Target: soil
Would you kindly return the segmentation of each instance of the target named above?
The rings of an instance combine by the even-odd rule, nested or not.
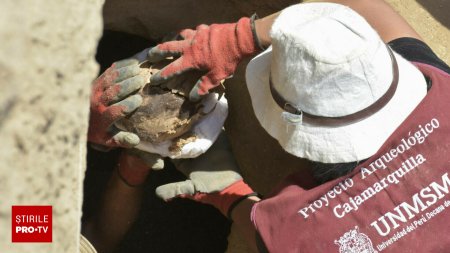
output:
[[[172,145],[169,147],[169,151],[174,152],[180,152],[184,145],[195,141],[196,139],[197,141],[197,136],[193,133],[189,132],[179,137],[174,140]]]

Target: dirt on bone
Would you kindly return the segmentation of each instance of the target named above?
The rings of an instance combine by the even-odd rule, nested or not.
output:
[[[169,151],[174,152],[180,152],[183,147],[187,144],[193,142],[197,139],[197,137],[194,133],[190,132],[187,133],[175,139],[170,147],[169,146]]]
[[[144,141],[155,143],[160,143],[165,141],[174,139],[188,133],[196,122],[202,117],[202,107],[201,101],[193,103],[187,97],[191,88],[200,77],[201,73],[195,72],[183,74],[160,85],[156,86],[150,84],[150,77],[166,65],[172,61],[167,60],[160,63],[153,65],[144,62],[141,66],[141,75],[146,78],[147,83],[139,92],[143,98],[143,104],[134,112],[118,122],[117,125],[124,130],[135,133]]]

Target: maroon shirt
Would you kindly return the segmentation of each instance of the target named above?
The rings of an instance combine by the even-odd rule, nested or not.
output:
[[[439,69],[428,65],[417,63],[421,71],[430,78],[433,84],[427,95],[410,115],[386,141],[376,154],[360,165],[350,174],[319,186],[310,190],[304,190],[298,184],[301,175],[293,175],[287,178],[281,187],[268,198],[254,205],[252,219],[258,232],[269,252],[341,253],[408,252],[450,252],[450,161],[450,75]]]

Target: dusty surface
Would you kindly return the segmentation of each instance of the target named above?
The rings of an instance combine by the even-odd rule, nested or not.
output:
[[[450,64],[450,49],[449,51],[450,43],[450,15],[448,15],[448,10],[450,10],[450,1],[446,0],[387,0],[414,28],[421,35],[424,40],[433,50],[436,54],[448,64]]]
[[[258,0],[217,0],[213,1],[209,0],[132,0],[125,1],[121,0],[106,0],[103,8],[105,27],[110,30],[126,32],[138,35],[151,40],[159,40],[169,32],[178,31],[185,28],[193,28],[200,24],[205,24],[231,22],[235,22],[239,18],[243,16],[250,16],[256,11],[260,16],[264,16],[287,6],[299,2],[292,0],[270,0],[266,1]]]
[[[101,34],[101,11],[102,0],[80,1],[71,0],[63,1],[41,0],[32,1],[16,0],[1,0],[0,5],[2,12],[0,19],[0,158],[0,252],[15,253],[23,252],[45,253],[78,252],[78,244],[80,232],[79,220],[81,216],[82,182],[85,169],[86,143],[89,104],[90,84],[97,74],[98,66],[94,59],[97,42]],[[11,243],[11,205],[53,205],[53,243]]]
[[[197,140],[198,136],[191,132],[187,132],[174,140],[173,144],[169,147],[169,151],[174,152],[181,152],[182,149],[186,144],[191,143]]]

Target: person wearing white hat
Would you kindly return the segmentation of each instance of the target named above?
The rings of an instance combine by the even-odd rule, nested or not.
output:
[[[191,99],[196,100],[217,85],[218,81],[232,75],[241,59],[258,54],[247,66],[246,79],[254,111],[261,125],[288,153],[314,161],[313,173],[318,181],[324,184],[308,192],[297,185],[299,175],[290,176],[270,197],[261,201],[242,180],[237,172],[237,166],[231,165],[218,172],[216,167],[221,167],[221,160],[215,160],[206,155],[196,159],[178,162],[177,166],[187,175],[189,182],[163,186],[157,189],[157,194],[164,199],[186,197],[215,206],[237,223],[247,237],[252,248],[261,252],[377,252],[375,248],[392,252],[411,252],[419,246],[406,239],[397,243],[402,233],[388,243],[383,241],[394,237],[383,238],[400,227],[399,222],[407,222],[406,216],[400,212],[399,203],[409,203],[405,198],[413,196],[414,204],[418,205],[417,198],[430,198],[433,187],[419,189],[430,183],[435,173],[442,173],[442,183],[447,186],[448,145],[441,146],[438,152],[429,152],[442,140],[447,140],[448,133],[446,112],[437,108],[448,105],[444,95],[448,90],[450,68],[434,54],[417,33],[383,0],[340,0],[299,4],[262,19],[243,18],[234,24],[201,25],[195,30],[185,30],[180,33],[183,40],[163,43],[149,50],[149,61],[157,61],[168,56],[180,56],[177,60],[152,78],[155,84],[196,68],[206,73],[194,87],[190,94]],[[440,244],[420,243],[420,252],[441,252],[449,246],[449,242],[441,237]],[[417,214],[440,201],[442,195],[432,195],[434,201],[427,201],[420,211],[416,205]],[[434,219],[429,228],[436,229],[447,220]],[[430,231],[417,229],[418,236],[430,237]],[[423,171],[423,166],[440,169]],[[355,229],[348,230],[350,224],[357,225]],[[215,183],[214,174],[219,176]],[[449,218],[448,214],[439,217]]]

